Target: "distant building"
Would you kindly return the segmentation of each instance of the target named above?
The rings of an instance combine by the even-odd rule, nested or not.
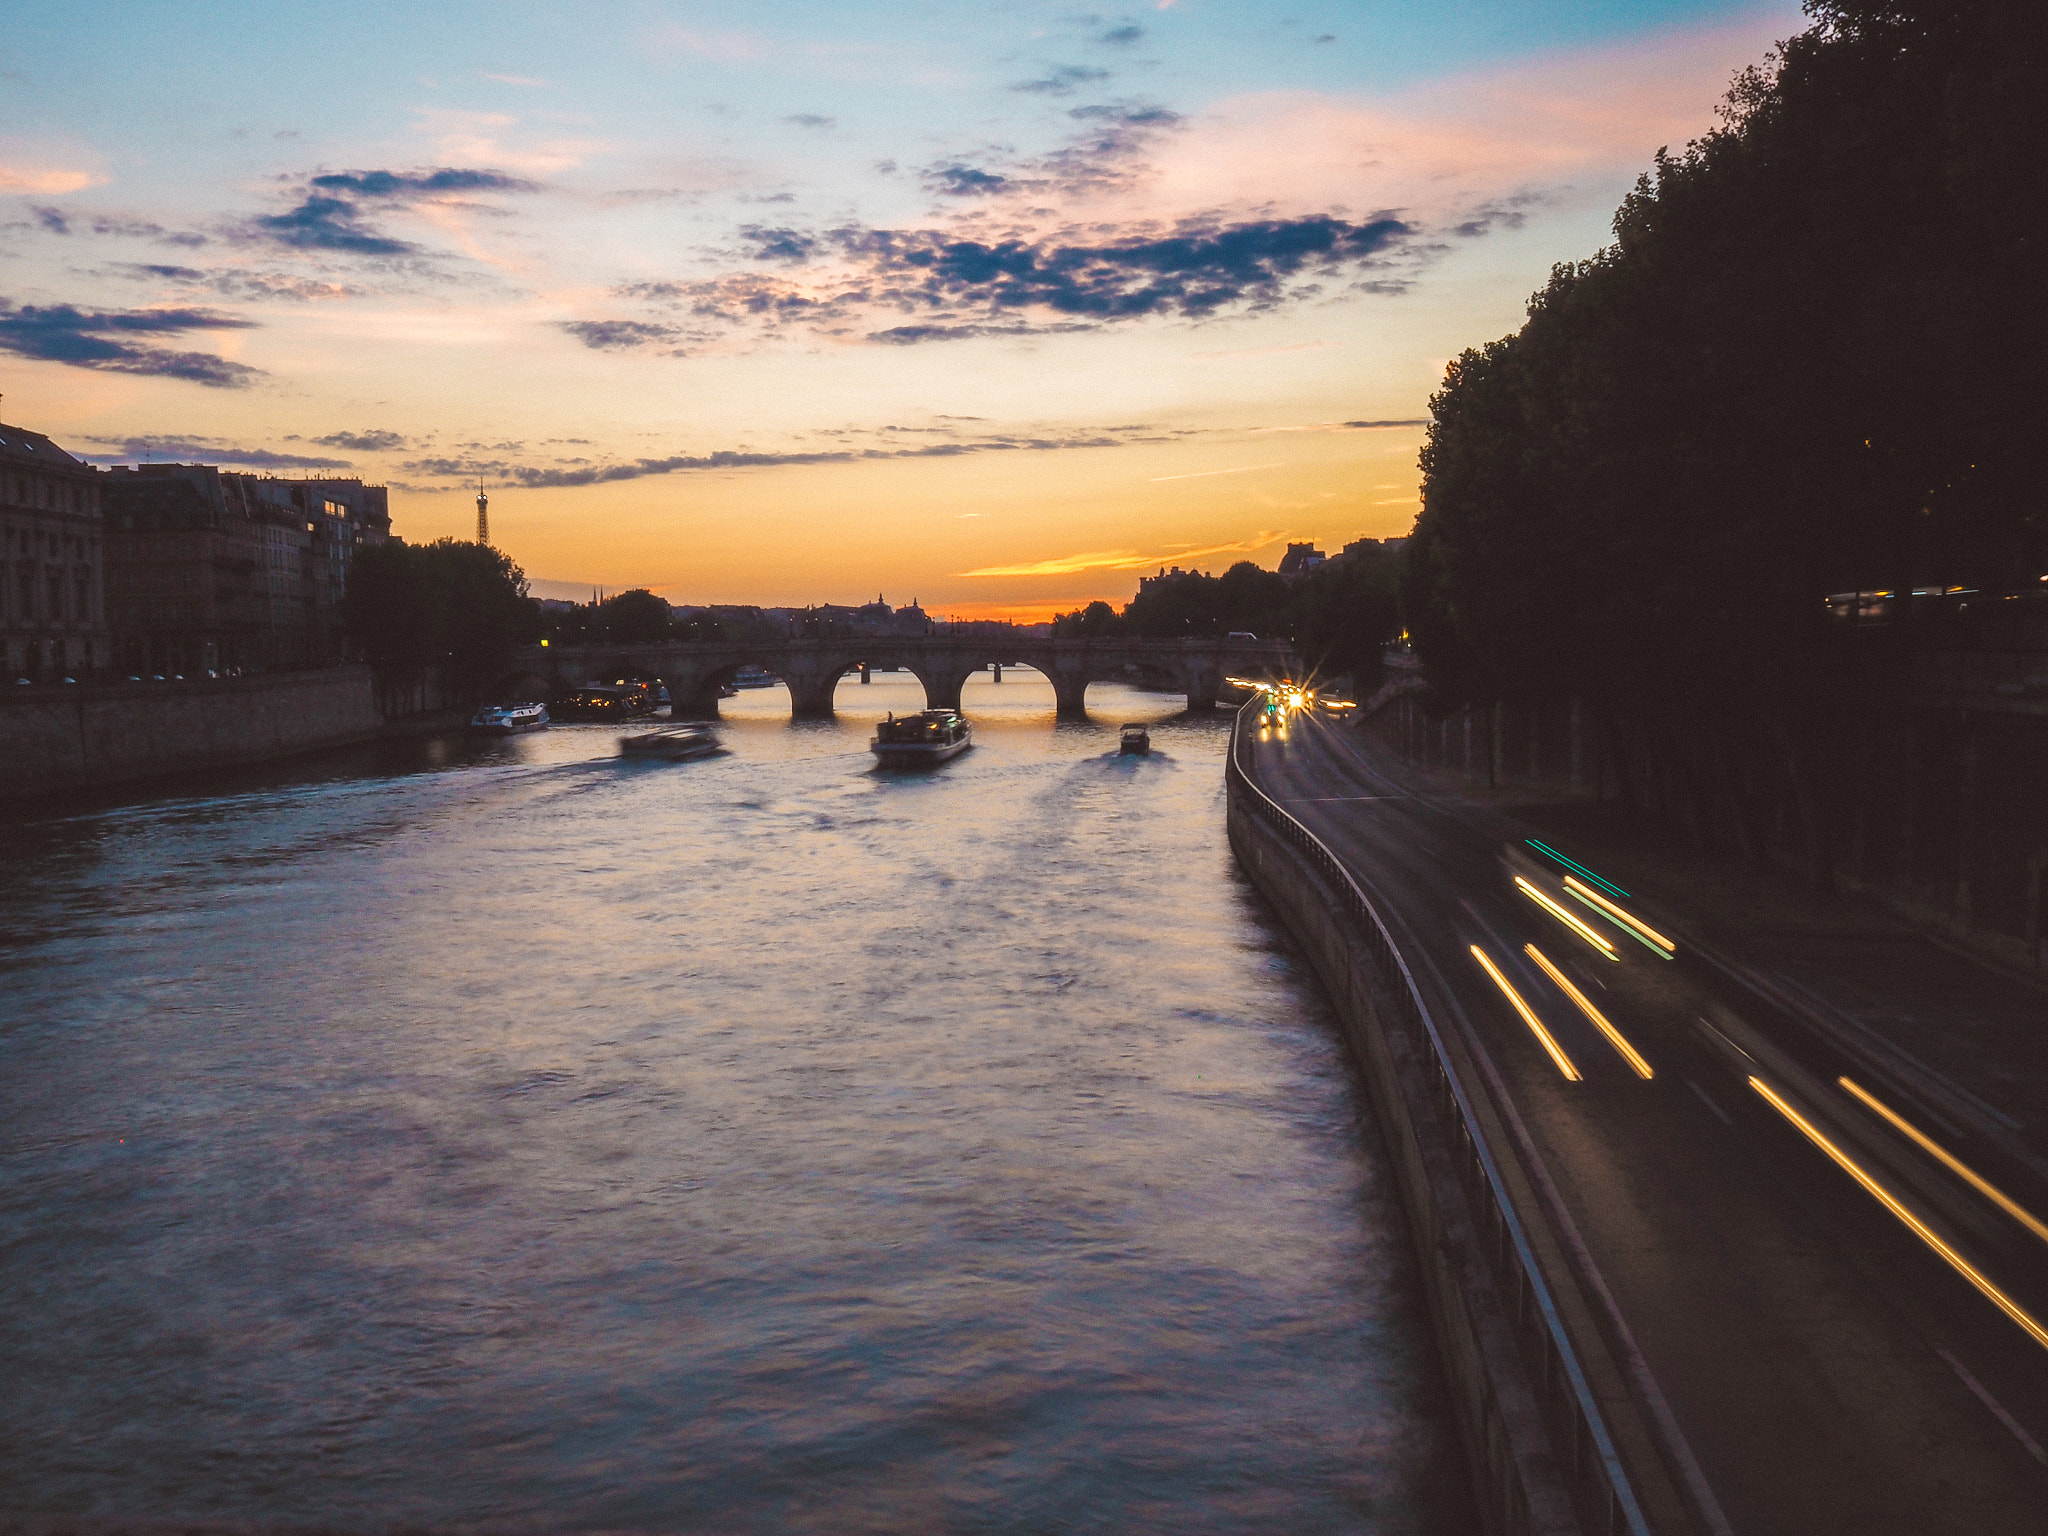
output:
[[[288,481],[201,465],[151,464],[113,468],[104,477],[109,617],[117,666],[135,675],[201,675],[213,671],[276,669],[330,664],[345,658],[340,606],[355,551],[389,538],[388,491],[350,478]]]
[[[1326,556],[1310,542],[1300,543],[1290,543],[1278,567],[1278,574],[1291,580],[1305,575],[1325,564]]]
[[[36,681],[85,676],[105,667],[110,655],[104,598],[104,533],[99,474],[37,433],[0,422],[0,668],[7,680],[25,678]]]

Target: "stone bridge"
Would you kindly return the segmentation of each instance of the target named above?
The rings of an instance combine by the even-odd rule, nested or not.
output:
[[[628,676],[657,679],[668,688],[677,716],[715,717],[720,687],[748,665],[760,667],[788,686],[795,716],[830,716],[839,678],[862,667],[904,669],[919,678],[929,707],[960,708],[962,685],[987,665],[1025,665],[1044,674],[1053,684],[1059,715],[1084,714],[1086,688],[1093,681],[1133,681],[1184,693],[1189,710],[1212,709],[1227,676],[1283,676],[1298,673],[1300,665],[1291,645],[1280,641],[1008,638],[1000,635],[924,636],[527,647],[495,690],[499,697],[550,697],[572,688]]]

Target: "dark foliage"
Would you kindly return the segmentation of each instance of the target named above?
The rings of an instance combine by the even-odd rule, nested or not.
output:
[[[503,672],[517,647],[540,634],[537,606],[528,598],[525,574],[500,551],[475,543],[444,539],[421,547],[393,541],[361,550],[353,562],[343,604],[343,618],[350,638],[382,673],[401,676],[434,664],[445,667],[453,685],[472,693]]]
[[[671,611],[668,603],[646,589],[634,589],[605,599],[601,607],[600,622],[603,633],[614,642],[633,642],[657,640],[670,637],[674,628]]]
[[[1433,675],[1455,697],[1583,693],[1625,711],[1648,699],[1823,699],[1894,684],[1912,626],[1898,625],[1888,645],[1846,650],[1821,601],[1829,591],[1938,585],[2011,586],[2040,573],[2048,542],[2035,457],[2048,432],[2048,186],[2040,172],[2048,142],[2048,9],[2034,3],[1828,4],[1772,65],[1737,78],[1719,131],[1656,163],[1617,212],[1613,246],[1554,271],[1518,334],[1465,353],[1448,370],[1423,458],[1425,507],[1408,558],[1406,620]]]

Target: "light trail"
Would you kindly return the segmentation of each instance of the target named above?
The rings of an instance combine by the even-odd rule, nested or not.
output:
[[[1928,1153],[1936,1158],[2043,1241],[2048,1241],[2048,1226],[1950,1153],[1850,1079],[1845,1076],[1837,1079],[1842,1087]]]
[[[1569,1058],[1508,980],[1478,946],[1470,946],[1471,954],[1492,979],[1535,1035],[1567,1080],[1579,1081],[1582,1077]]]
[[[1537,849],[1560,864],[1583,876],[1616,895],[1628,899],[1631,894],[1587,869],[1536,839],[1525,839],[1526,844]]]
[[[1762,1080],[1752,1075],[1747,1082],[1765,1099],[1922,1240],[2043,1347],[2048,1347],[2048,1329],[2044,1327],[1964,1258]]]
[[[1604,937],[1577,918],[1518,874],[1513,881],[1524,893],[1586,940],[1611,960],[1618,959],[1615,949]]]
[[[1634,934],[1649,941],[1651,946],[1661,950],[1667,959],[1675,954],[1675,942],[1667,938],[1644,922],[1579,882],[1574,877],[1568,876],[1564,880],[1565,886],[1581,899],[1594,905],[1612,920],[1623,926]]]
[[[1649,1064],[1621,1033],[1554,963],[1532,944],[1527,944],[1524,950],[1571,999],[1625,1059],[1642,1079],[1649,1080],[1655,1075]]]

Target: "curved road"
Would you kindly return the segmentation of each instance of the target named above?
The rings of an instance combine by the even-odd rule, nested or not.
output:
[[[1530,830],[1487,808],[1432,793],[1319,716],[1296,714],[1283,726],[1253,733],[1244,762],[1264,789],[1331,847],[1378,906],[1408,955],[1427,1004],[1465,1039],[1562,1239],[1557,1251],[1610,1362],[1660,1436],[1665,1475],[1685,1492],[1698,1529],[1751,1535],[2048,1533],[2048,1329],[2048,1236],[2048,1179],[1957,1118],[1953,1102],[1844,1055],[1687,940],[1683,916],[1605,887],[1525,843]],[[1646,938],[1565,886],[1565,876],[1650,930]],[[1551,1038],[1546,1046],[1507,990]]]

